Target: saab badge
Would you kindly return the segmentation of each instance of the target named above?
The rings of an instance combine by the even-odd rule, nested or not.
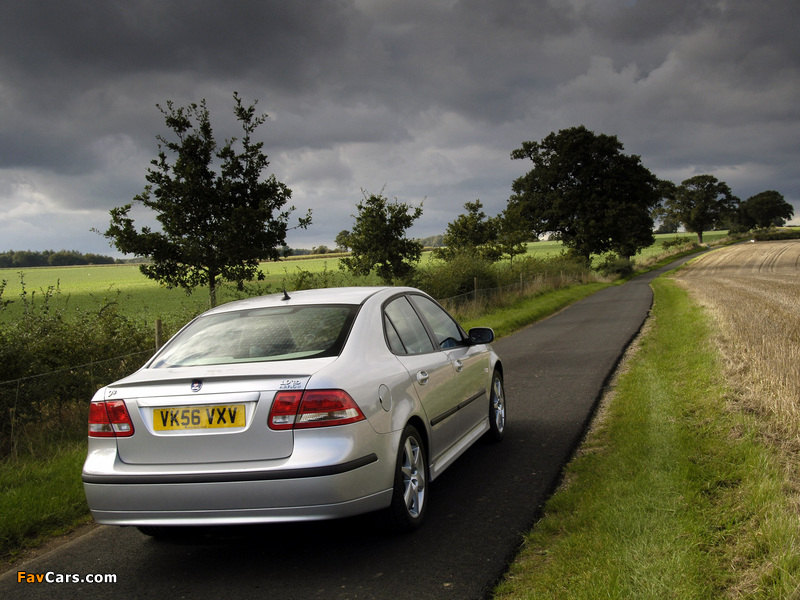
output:
[[[193,380],[191,384],[191,391],[194,392],[198,392],[202,389],[203,385],[203,384],[201,380]]]

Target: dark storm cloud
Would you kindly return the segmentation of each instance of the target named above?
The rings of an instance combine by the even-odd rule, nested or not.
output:
[[[314,207],[319,221],[308,231],[309,245],[331,242],[336,233],[348,227],[362,188],[426,206],[417,234],[441,233],[466,202],[480,197],[489,212],[499,213],[508,197],[511,181],[529,168],[521,161],[509,161],[509,151],[558,129],[584,124],[595,132],[615,135],[657,175],[677,181],[702,171],[726,178],[740,197],[776,188],[793,201],[800,200],[798,176],[800,121],[800,43],[796,34],[800,5],[794,0],[449,0],[371,0],[103,1],[4,2],[0,26],[0,206],[0,238],[28,232],[15,246],[35,237],[49,219],[103,228],[110,208],[127,202],[143,188],[146,168],[156,151],[156,134],[166,132],[157,105],[173,99],[178,106],[207,99],[218,140],[238,134],[230,112],[234,89],[271,117],[260,131],[275,171],[293,190],[298,208]],[[63,237],[83,249],[85,230],[65,227]]]
[[[262,89],[273,90],[285,98],[314,94],[348,61],[352,52],[361,53],[348,42],[351,28],[357,27],[357,14],[338,2],[326,2],[322,12],[318,3],[299,2],[273,3],[254,2],[59,2],[11,3],[0,21],[0,68],[2,72],[2,146],[0,164],[7,166],[30,166],[38,164],[71,173],[92,160],[91,153],[76,146],[76,142],[122,131],[151,138],[159,116],[153,105],[178,96],[182,102],[199,101],[210,86],[251,79]],[[145,107],[153,117],[145,120],[147,132],[137,131],[135,118],[145,119]],[[141,102],[131,116],[126,98]],[[198,97],[187,97],[197,89]]]
[[[20,74],[63,77],[126,76],[137,73],[170,72],[194,72],[209,77],[246,73],[254,68],[254,58],[267,80],[274,79],[283,87],[300,91],[330,71],[325,65],[332,66],[353,39],[352,30],[358,26],[358,14],[342,2],[310,2],[301,0],[289,2],[242,1],[230,2],[125,0],[86,2],[67,1],[16,3],[4,10],[1,43],[5,62],[15,66]],[[312,67],[306,58],[313,55],[318,68]]]

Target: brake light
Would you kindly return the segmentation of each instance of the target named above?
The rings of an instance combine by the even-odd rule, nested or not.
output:
[[[268,420],[268,424],[271,429],[278,430],[288,430],[293,428],[302,396],[302,391],[293,391],[289,392],[278,392],[275,397],[271,408]]]
[[[270,428],[277,430],[284,430],[323,427],[353,423],[365,419],[363,413],[349,394],[342,390],[307,390],[303,392],[297,391],[277,392],[270,412],[268,424]]]
[[[124,401],[120,400],[109,401],[91,402],[89,410],[89,414],[88,433],[89,437],[127,437],[133,435],[134,431],[133,424]]]

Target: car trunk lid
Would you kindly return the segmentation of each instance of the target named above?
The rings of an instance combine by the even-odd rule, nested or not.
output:
[[[293,450],[293,431],[274,431],[268,427],[269,411],[276,393],[282,390],[304,390],[311,373],[292,374],[276,365],[262,364],[215,369],[201,368],[171,369],[168,377],[164,370],[144,369],[106,389],[105,400],[124,400],[133,421],[134,435],[126,438],[117,438],[118,456],[124,463],[143,465],[206,464],[272,460],[290,457]],[[323,359],[308,362],[321,363]]]

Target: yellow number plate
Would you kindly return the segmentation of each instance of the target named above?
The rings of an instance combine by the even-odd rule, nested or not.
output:
[[[156,431],[202,429],[214,428],[245,427],[245,406],[242,404],[232,405],[192,407],[182,407],[154,408],[153,413],[153,424]]]

